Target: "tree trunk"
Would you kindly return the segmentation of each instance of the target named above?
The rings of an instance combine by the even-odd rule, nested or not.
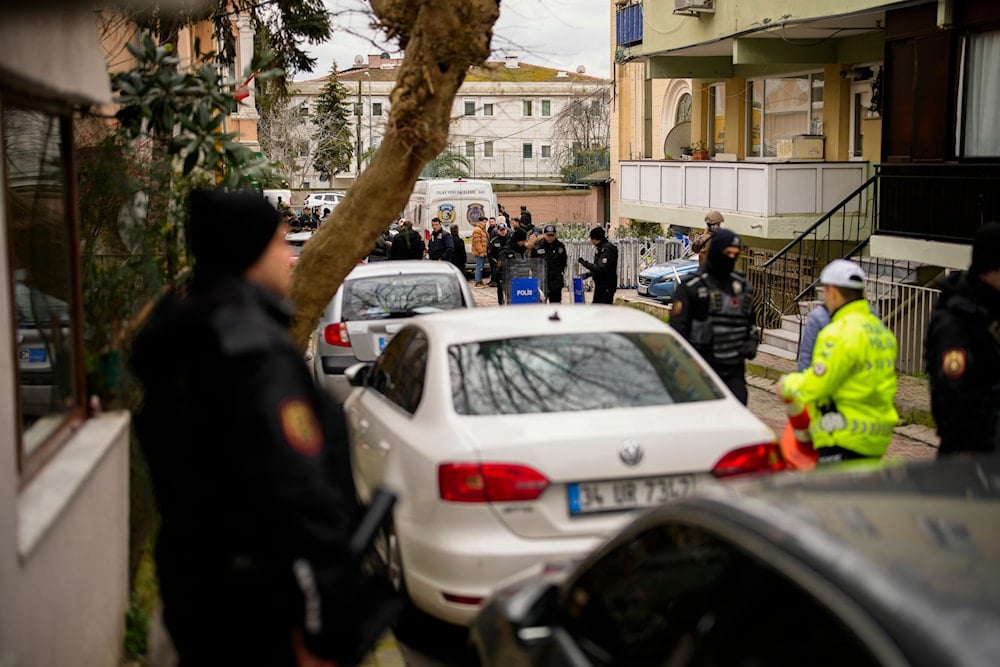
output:
[[[291,297],[296,309],[291,334],[303,350],[322,312],[349,271],[370,252],[380,234],[395,220],[404,208],[421,169],[446,146],[454,98],[470,67],[484,63],[489,56],[494,23],[499,15],[499,0],[443,0],[415,3],[405,0],[370,0],[373,10],[390,38],[397,38],[406,55],[391,97],[391,107],[384,139],[366,170],[360,176],[329,219],[306,244],[295,269]]]

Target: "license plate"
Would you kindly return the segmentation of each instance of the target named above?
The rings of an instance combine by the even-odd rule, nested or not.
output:
[[[648,289],[646,286],[642,285],[638,285],[637,289],[637,293],[640,295],[647,295],[648,293]]]
[[[44,347],[32,347],[28,348],[22,348],[19,352],[19,357],[21,361],[31,363],[44,363],[47,359],[46,351]]]
[[[690,494],[695,488],[695,478],[693,474],[632,479],[571,483],[567,488],[570,515],[621,511],[658,505],[670,500]]]

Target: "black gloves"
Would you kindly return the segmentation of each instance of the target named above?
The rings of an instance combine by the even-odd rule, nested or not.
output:
[[[586,265],[586,261],[584,258],[580,257],[578,259],[578,263],[583,264],[581,265]]]

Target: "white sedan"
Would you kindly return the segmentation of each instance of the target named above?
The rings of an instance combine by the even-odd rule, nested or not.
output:
[[[582,556],[624,525],[638,509],[691,493],[706,477],[781,470],[784,466],[772,431],[736,400],[699,356],[667,324],[638,310],[614,306],[530,305],[453,311],[415,317],[392,340],[374,364],[358,365],[347,372],[355,389],[344,403],[351,437],[353,473],[363,501],[382,483],[397,492],[400,498],[380,546],[390,577],[417,608],[450,623],[466,625],[501,580],[536,572],[551,562]]]

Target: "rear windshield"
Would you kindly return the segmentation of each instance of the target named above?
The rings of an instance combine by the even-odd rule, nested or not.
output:
[[[435,274],[408,274],[393,276],[383,276],[352,280],[345,283],[342,310],[342,321],[348,321],[395,318],[461,308],[465,305],[459,283],[454,276]]]
[[[449,359],[452,396],[456,411],[465,415],[485,415],[573,411],[674,404],[719,399],[724,395],[702,368],[672,335],[665,333],[603,333],[556,335],[488,341],[449,346]]]

